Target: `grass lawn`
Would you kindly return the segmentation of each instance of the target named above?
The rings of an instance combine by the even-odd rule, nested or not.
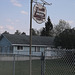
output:
[[[29,65],[29,61],[16,61],[15,64],[15,75],[29,75],[29,67],[30,69]],[[13,62],[9,61],[0,61],[0,75],[13,75]],[[32,75],[41,75],[41,61],[39,60],[35,60],[37,61],[32,61]]]
[[[74,65],[68,63],[67,64],[65,60],[58,59],[60,60],[54,59],[56,60],[46,60],[46,65],[45,69],[46,67],[45,72],[46,70],[45,75],[74,75]]]
[[[45,67],[45,75],[74,75],[74,66],[68,64],[61,60],[46,60]],[[29,61],[16,61],[15,64],[15,75],[29,75]],[[7,62],[9,61],[6,62],[0,61],[0,75],[13,75],[13,62]],[[33,61],[32,62],[32,75],[41,75],[41,60],[35,60]]]

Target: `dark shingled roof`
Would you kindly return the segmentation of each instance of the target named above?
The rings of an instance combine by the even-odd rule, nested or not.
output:
[[[21,35],[11,34],[3,34],[3,36],[7,38],[12,44],[28,44],[29,46],[29,36],[25,35]],[[38,36],[32,36],[32,45],[53,45],[54,37],[50,37]]]

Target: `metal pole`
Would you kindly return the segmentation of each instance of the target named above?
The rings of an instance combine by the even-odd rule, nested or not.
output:
[[[41,75],[45,75],[45,56],[43,52],[41,54]]]
[[[13,75],[15,75],[15,54],[13,54]]]
[[[31,0],[30,7],[30,53],[29,51],[30,57],[30,75],[32,75],[32,71],[31,68],[32,70],[31,61],[31,53],[32,41],[32,4],[33,0]]]

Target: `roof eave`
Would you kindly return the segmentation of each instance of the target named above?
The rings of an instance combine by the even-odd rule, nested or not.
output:
[[[12,46],[31,46],[28,44],[12,44]],[[31,45],[33,46],[37,46],[44,47],[49,47],[53,45]]]

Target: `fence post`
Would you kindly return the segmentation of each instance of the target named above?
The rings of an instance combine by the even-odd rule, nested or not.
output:
[[[15,75],[15,54],[13,54],[13,75]]]
[[[43,52],[41,54],[41,75],[45,75],[45,56]]]

